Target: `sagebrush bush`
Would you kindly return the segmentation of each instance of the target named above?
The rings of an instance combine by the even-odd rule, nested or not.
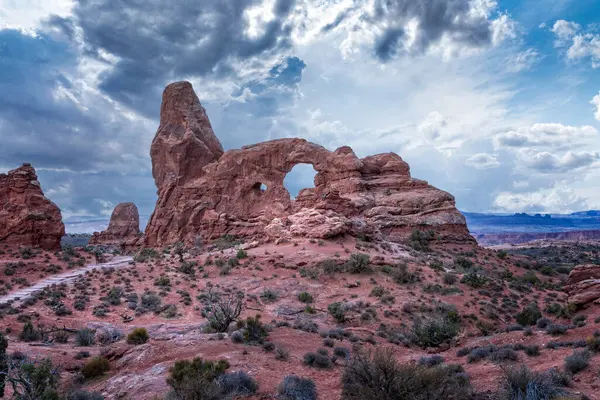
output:
[[[501,387],[499,395],[499,400],[530,399],[534,400],[541,399],[557,399],[561,396],[567,395],[567,391],[563,387],[565,382],[561,378],[556,372],[552,370],[542,373],[532,371],[525,365],[503,368],[503,375],[501,379]]]
[[[127,343],[130,344],[134,345],[138,345],[146,343],[149,339],[149,336],[147,331],[146,328],[140,327],[142,328],[135,328],[128,334],[127,339]]]
[[[245,372],[243,371],[235,371],[237,372],[225,373],[219,376],[217,380],[217,383],[223,394],[225,394],[231,398],[239,396],[248,396],[256,393],[258,389],[258,384],[255,379]]]
[[[21,333],[19,334],[19,338],[24,341],[29,342],[33,341],[37,341],[41,339],[41,332],[33,326],[33,324],[29,321],[27,321],[23,326]]]
[[[543,317],[536,303],[532,303],[525,307],[522,311],[516,315],[516,320],[520,325],[525,326],[529,326],[536,325],[537,321]]]
[[[106,358],[102,357],[95,357],[86,363],[82,369],[81,368],[81,373],[85,379],[89,379],[97,377],[102,375],[110,370],[110,366],[109,362]]]
[[[586,348],[585,350],[575,351],[570,355],[565,358],[564,362],[565,370],[571,374],[575,374],[583,370],[588,367],[591,354]]]
[[[457,336],[460,331],[460,324],[446,317],[440,318],[433,318],[422,320],[417,320],[413,325],[411,332],[411,338],[412,342],[423,348],[430,347],[437,347],[443,343]]]
[[[315,383],[311,379],[303,378],[293,375],[287,375],[282,381],[278,387],[278,400],[317,400],[317,392]]]
[[[370,257],[368,254],[358,253],[352,253],[348,261],[344,264],[344,268],[347,273],[357,274],[369,271],[370,269]]]
[[[471,385],[468,377],[459,366],[451,366],[441,365],[430,367],[417,364],[399,364],[391,351],[378,350],[371,354],[363,352],[357,353],[345,367],[342,377],[342,400],[363,400],[404,399],[419,400],[442,399],[458,400],[470,398],[472,391]]]
[[[317,352],[309,352],[304,355],[304,363],[309,366],[324,369],[332,367],[332,363],[331,359],[328,355]]]
[[[306,292],[300,292],[302,293],[298,294],[298,299],[300,302],[307,303],[312,303],[313,301],[313,297],[310,293]]]
[[[172,389],[167,398],[175,400],[220,400],[231,394],[226,392],[239,385],[245,389],[252,387],[252,377],[248,381],[245,376],[238,376],[230,378],[223,378],[226,380],[219,385],[219,378],[223,376],[229,367],[229,363],[225,360],[204,360],[198,357],[191,360],[178,360],[169,370],[169,375],[167,378],[167,383]]]
[[[82,346],[90,346],[94,345],[95,341],[95,335],[96,331],[92,329],[87,328],[83,328],[83,329],[78,330],[75,335],[75,338],[77,345]]]

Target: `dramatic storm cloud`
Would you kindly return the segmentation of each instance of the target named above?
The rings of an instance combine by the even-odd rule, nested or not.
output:
[[[162,0],[25,0],[0,4],[0,169],[5,170],[29,161],[37,168],[45,191],[61,208],[68,219],[104,220],[116,202],[135,201],[143,216],[152,213],[155,197],[148,152],[156,128],[162,90],[170,81],[191,80],[226,150],[262,140],[294,136],[304,137],[332,149],[348,143],[360,156],[394,150],[410,163],[412,174],[455,194],[459,208],[474,211],[505,210],[559,211],[581,206],[600,207],[600,194],[590,189],[598,176],[600,82],[593,72],[599,63],[598,38],[594,17],[600,12],[593,4],[575,12],[573,0],[568,18],[554,0],[526,0],[517,8],[501,0],[185,0],[167,3]],[[286,180],[293,191],[312,184],[313,169],[299,169]],[[567,192],[560,187],[567,182],[571,186]]]

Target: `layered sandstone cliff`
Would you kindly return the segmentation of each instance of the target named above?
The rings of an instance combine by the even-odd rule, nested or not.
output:
[[[29,164],[24,164],[20,167],[10,171],[6,174],[0,174],[0,243],[15,244],[13,245],[39,247],[49,250],[60,249],[60,241],[65,232],[60,210],[55,204],[45,197],[37,177],[35,169]]]
[[[564,291],[569,295],[569,303],[575,304],[581,306],[593,302],[598,304],[600,300],[600,265],[589,264],[587,265],[580,265],[572,269],[569,274],[569,277],[564,287]]]
[[[290,238],[296,236],[327,238],[343,234],[360,235],[366,234],[395,241],[405,240],[414,229],[433,230],[444,240],[474,241],[467,231],[465,218],[456,209],[453,195],[430,186],[427,182],[411,178],[408,164],[393,152],[358,158],[350,147],[342,147],[332,152],[319,145],[298,138],[274,140],[224,152],[214,133],[205,112],[188,81],[170,84],[164,91],[160,125],[152,144],[151,153],[154,179],[158,188],[158,200],[145,232],[146,245],[161,247],[181,240],[191,245],[198,237],[208,241],[226,234],[267,239]],[[311,164],[317,172],[314,188],[303,189],[293,201],[283,183],[285,176],[296,165],[302,163]]]
[[[139,227],[139,214],[137,206],[133,203],[129,202],[125,202],[117,205],[112,212],[108,228],[104,231],[100,232],[95,232],[89,242],[90,245],[103,245],[130,246],[134,245],[139,241],[141,234]]]

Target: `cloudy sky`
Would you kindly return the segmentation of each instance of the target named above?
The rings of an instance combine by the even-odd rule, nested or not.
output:
[[[167,0],[0,0],[0,172],[30,161],[38,171],[45,193],[60,206],[67,220],[105,218],[119,201],[135,201],[143,215],[151,214],[156,198],[149,157],[149,146],[157,127],[161,93],[166,83],[184,79],[192,82],[225,149],[270,139],[299,136],[333,149],[347,143],[361,156],[394,150],[409,162],[413,175],[454,194],[460,210],[494,212],[567,212],[600,207],[600,3],[596,0]],[[288,177],[295,187],[311,186],[310,167]]]

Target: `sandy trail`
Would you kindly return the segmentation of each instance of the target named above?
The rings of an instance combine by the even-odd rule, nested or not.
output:
[[[133,258],[129,256],[114,257],[110,262],[95,264],[90,264],[81,268],[68,271],[64,273],[52,276],[26,288],[21,289],[4,296],[0,296],[0,305],[13,301],[22,301],[30,297],[35,293],[40,291],[54,284],[68,283],[87,272],[95,269],[116,268],[120,268],[128,266],[131,261],[133,261]]]

